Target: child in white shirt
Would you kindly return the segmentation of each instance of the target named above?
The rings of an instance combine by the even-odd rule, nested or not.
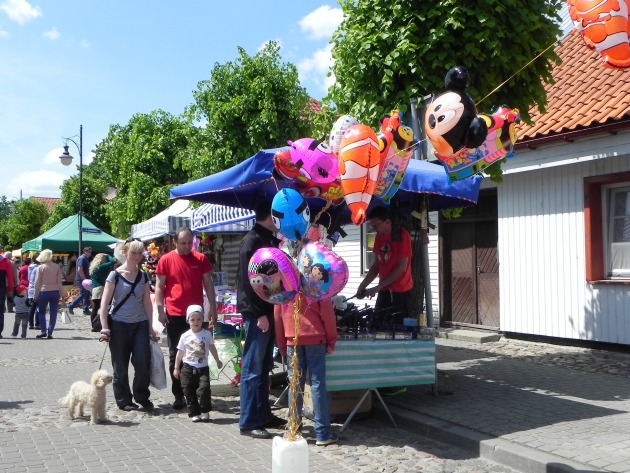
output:
[[[212,354],[218,368],[222,369],[223,363],[219,359],[212,333],[202,327],[204,317],[201,305],[192,305],[187,308],[186,322],[192,327],[181,336],[177,347],[178,351],[176,357],[173,377],[180,379],[188,407],[188,416],[195,422],[205,421],[209,420],[209,413],[211,409],[211,398],[210,379],[208,361],[208,355]]]

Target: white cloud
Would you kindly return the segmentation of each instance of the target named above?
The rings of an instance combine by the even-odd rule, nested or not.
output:
[[[34,7],[26,0],[7,0],[0,5],[0,10],[2,10],[6,13],[10,20],[16,22],[21,25],[23,25],[42,15],[42,11],[40,7]]]
[[[328,87],[334,83],[334,77],[325,77],[331,69],[333,64],[332,53],[332,45],[328,44],[325,48],[315,51],[311,57],[300,62],[297,66],[301,83],[308,81],[315,83],[323,92],[327,92]]]
[[[43,36],[48,39],[53,40],[54,40],[58,39],[61,35],[59,31],[58,31],[56,27],[53,27],[52,29],[43,33]]]
[[[333,8],[328,5],[324,5],[310,13],[300,20],[299,25],[301,29],[306,35],[308,39],[318,40],[331,38],[334,32],[343,20],[343,13],[341,8]]]
[[[9,33],[7,31],[1,30],[0,31],[0,38],[7,37],[9,37]]]
[[[60,187],[63,182],[69,177],[56,171],[39,170],[25,172],[11,176],[11,179],[6,183],[7,195],[7,199],[18,198],[21,196],[25,198],[32,196],[43,197],[60,197],[61,193]]]

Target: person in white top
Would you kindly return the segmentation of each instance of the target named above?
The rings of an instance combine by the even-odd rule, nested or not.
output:
[[[213,336],[211,332],[203,328],[204,310],[200,305],[191,305],[187,308],[186,317],[186,322],[192,327],[181,335],[177,348],[177,352],[173,376],[180,380],[188,408],[188,416],[195,422],[205,421],[209,420],[209,413],[211,409],[211,394],[208,355],[212,354],[218,368],[222,368],[223,364],[219,358],[214,342]]]

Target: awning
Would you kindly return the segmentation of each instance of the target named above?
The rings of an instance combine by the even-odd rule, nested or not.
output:
[[[192,211],[191,228],[195,233],[201,232],[222,233],[237,233],[249,231],[255,223],[255,212],[245,209],[215,204],[204,204],[204,205]]]
[[[168,235],[174,235],[179,227],[186,226],[190,226],[191,222],[190,218],[192,213],[188,200],[180,200],[175,202],[169,207],[151,218],[141,223],[132,225],[131,232],[131,236],[135,238],[146,241]]]

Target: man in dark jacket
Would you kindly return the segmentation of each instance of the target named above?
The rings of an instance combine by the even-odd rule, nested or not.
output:
[[[253,229],[248,232],[241,242],[239,253],[239,266],[237,272],[237,308],[244,320],[246,333],[243,352],[240,391],[240,416],[239,425],[241,434],[256,438],[270,438],[271,436],[265,427],[279,427],[285,422],[272,414],[269,399],[269,373],[273,367],[274,325],[274,311],[273,304],[266,302],[257,295],[249,282],[248,267],[250,259],[259,248],[268,247],[279,247],[280,241],[274,235],[276,230],[271,215],[271,203],[265,202],[258,205],[255,211],[256,223]]]

